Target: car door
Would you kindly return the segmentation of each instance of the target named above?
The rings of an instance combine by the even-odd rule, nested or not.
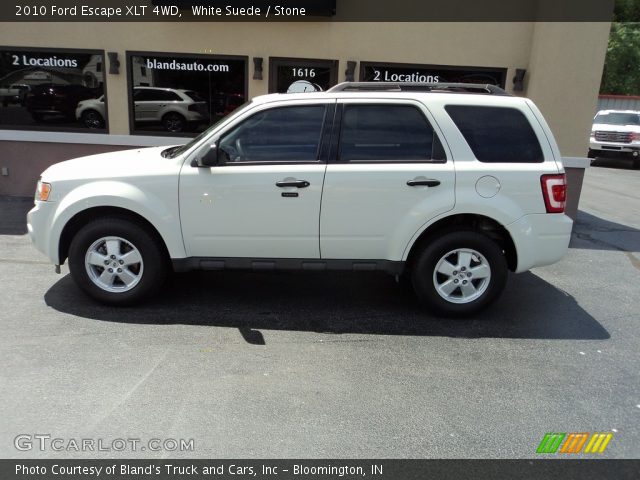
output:
[[[261,105],[243,115],[220,135],[216,135],[202,147],[206,152],[213,142],[217,143],[218,166],[207,168],[190,166],[190,161],[185,162],[180,178],[180,207],[183,236],[188,255],[193,257],[296,258],[319,259],[319,215],[323,181],[328,153],[328,140],[335,104],[325,100],[316,102],[286,102],[285,106]]]
[[[167,94],[162,89],[144,88],[135,90],[134,99],[135,117],[136,121],[159,121],[159,111],[166,106],[167,102],[166,98]]]
[[[369,100],[346,99],[338,101],[338,112],[334,130],[334,145],[325,178],[321,214],[320,230],[321,258],[326,259],[402,260],[403,252],[415,233],[428,221],[455,207],[455,173],[453,163],[432,116],[422,103],[410,100]]]

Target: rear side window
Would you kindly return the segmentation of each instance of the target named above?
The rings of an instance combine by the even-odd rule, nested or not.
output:
[[[439,142],[431,126],[420,110],[415,107],[407,105],[346,105],[343,114],[340,141],[339,161],[355,163],[364,162],[442,161],[446,160],[442,146]]]
[[[543,153],[535,133],[525,115],[517,109],[500,107],[449,105],[444,107],[464,137],[477,159],[482,162],[529,163],[538,163],[544,161]]]

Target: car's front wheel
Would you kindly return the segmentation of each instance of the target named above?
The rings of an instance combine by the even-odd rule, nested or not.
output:
[[[87,128],[92,129],[103,129],[105,126],[105,122],[102,116],[97,111],[93,110],[88,110],[83,112],[81,116],[81,121]]]
[[[429,309],[446,316],[465,316],[477,313],[497,298],[504,288],[507,277],[507,263],[501,248],[495,241],[476,231],[470,230],[449,232],[428,243],[418,255],[412,269],[412,282],[417,295]]]
[[[166,277],[167,271],[167,263],[163,247],[153,234],[146,229],[127,219],[106,217],[89,223],[79,230],[72,240],[69,251],[69,266],[72,277],[78,286],[93,298],[104,303],[118,305],[133,304],[159,291]]]

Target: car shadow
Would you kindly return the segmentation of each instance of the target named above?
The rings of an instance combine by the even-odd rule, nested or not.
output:
[[[341,272],[320,273],[302,272],[259,273],[235,272],[195,272],[173,275],[161,295],[139,307],[115,308],[97,304],[82,293],[67,274],[45,293],[46,304],[58,311],[76,316],[100,321],[158,325],[177,324],[237,328],[249,344],[265,344],[260,329],[344,334],[439,336],[470,338],[574,339],[601,340],[610,338],[609,333],[570,296],[532,273],[512,275],[503,296],[484,312],[470,319],[447,319],[434,316],[423,309],[412,293],[398,286],[391,277],[384,274]]]
[[[572,236],[569,248],[596,250],[606,250],[626,252],[636,252],[640,251],[640,230],[630,226],[612,222],[579,210],[573,228]]]
[[[610,168],[619,169],[637,169],[634,158],[606,158],[598,157],[600,158],[593,159],[591,163],[592,167]]]
[[[23,235],[27,233],[26,218],[27,212],[34,206],[34,201],[32,197],[15,197],[2,195],[0,198],[0,235]]]

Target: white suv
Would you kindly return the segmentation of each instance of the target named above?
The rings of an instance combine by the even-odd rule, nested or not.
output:
[[[169,132],[177,133],[186,130],[188,126],[204,123],[209,121],[207,102],[194,91],[176,89],[152,87],[134,87],[133,91],[134,109],[134,118],[136,123],[153,123],[160,124]],[[106,115],[105,108],[104,95],[96,99],[90,99],[79,102],[75,112],[76,118],[88,128],[95,129],[104,129]]]
[[[490,303],[502,292],[509,271],[519,272],[558,261],[567,251],[572,223],[564,213],[566,187],[560,153],[545,119],[529,99],[513,97],[493,86],[458,84],[343,83],[324,93],[277,94],[258,97],[185,145],[104,154],[62,162],[45,170],[38,185],[35,206],[28,214],[28,229],[35,244],[57,266],[68,259],[73,280],[91,297],[110,304],[130,304],[158,291],[168,271],[241,269],[254,270],[382,270],[410,280],[416,292],[430,309],[445,315],[473,314]]]

